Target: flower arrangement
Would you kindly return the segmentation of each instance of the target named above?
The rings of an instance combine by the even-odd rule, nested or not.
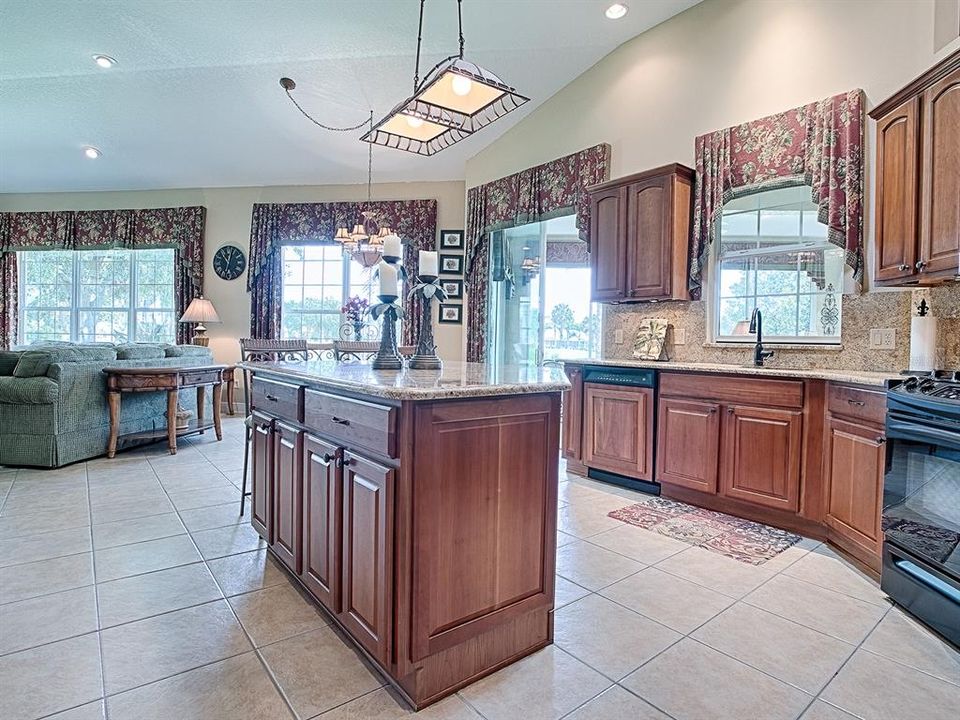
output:
[[[359,296],[352,296],[341,308],[341,313],[345,315],[351,323],[356,323],[361,322],[369,306],[368,300]]]

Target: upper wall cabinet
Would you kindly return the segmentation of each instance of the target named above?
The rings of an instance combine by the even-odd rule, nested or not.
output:
[[[923,285],[934,284],[960,276],[960,114],[960,52],[956,52],[869,113],[877,122],[876,243],[876,282],[883,285]]]
[[[682,165],[672,164],[591,187],[591,244],[592,300],[599,302],[628,302],[689,299],[687,281],[691,200],[694,171]]]

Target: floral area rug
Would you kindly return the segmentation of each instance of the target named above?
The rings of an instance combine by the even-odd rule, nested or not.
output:
[[[608,513],[609,517],[709,550],[744,563],[761,565],[803,539],[799,535],[763,524],[660,497],[652,497],[641,502]]]

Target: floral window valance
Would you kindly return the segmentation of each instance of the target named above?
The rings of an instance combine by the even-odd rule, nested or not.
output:
[[[695,143],[697,174],[691,247],[690,287],[692,297],[700,298],[702,273],[709,245],[714,239],[717,221],[723,206],[730,199],[755,192],[800,184],[811,186],[812,199],[819,207],[818,220],[828,226],[828,241],[844,249],[846,262],[858,284],[863,278],[863,92],[858,89],[760,119],[697,137]]]
[[[411,272],[415,272],[418,250],[435,250],[437,233],[437,200],[404,200],[398,201],[264,204],[254,204],[252,216],[247,287],[251,294],[251,337],[277,340],[281,336],[282,274],[281,249],[283,245],[332,241],[338,227],[342,225],[353,225],[364,210],[372,218],[366,232],[376,232],[381,225],[389,227],[405,241],[404,265]],[[403,344],[415,343],[416,322],[405,322]],[[416,302],[405,298],[405,307],[411,317],[418,317],[419,309]]]
[[[178,316],[203,289],[205,208],[198,206],[133,210],[61,211],[0,213],[0,340],[0,344],[7,347],[16,341],[17,305],[17,281],[16,252],[23,250],[80,250],[96,248],[123,248],[130,249],[175,248],[175,303]],[[189,343],[192,327],[177,323],[177,342]]]

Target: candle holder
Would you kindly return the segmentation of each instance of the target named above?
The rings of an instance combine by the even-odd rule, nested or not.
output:
[[[408,363],[410,368],[436,370],[442,368],[442,362],[436,354],[436,347],[433,334],[432,311],[432,301],[435,296],[441,302],[445,300],[446,296],[440,284],[437,276],[424,275],[418,277],[418,282],[410,292],[410,297],[417,296],[421,298],[421,314],[418,341],[415,353]]]
[[[379,295],[380,304],[374,306],[369,310],[374,320],[383,317],[382,324],[380,346],[377,353],[372,362],[372,368],[398,370],[403,368],[403,360],[399,353],[396,332],[396,320],[404,316],[404,310],[397,304],[398,296],[394,295]]]

